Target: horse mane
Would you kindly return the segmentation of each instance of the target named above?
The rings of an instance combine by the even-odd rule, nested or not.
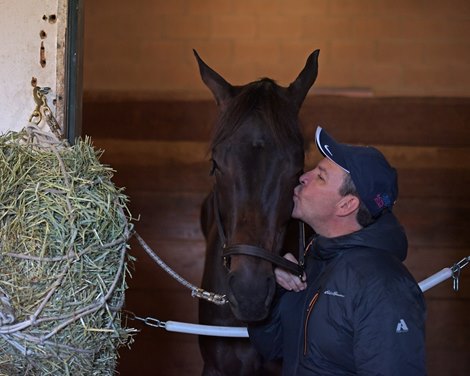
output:
[[[235,87],[235,94],[225,110],[220,112],[215,126],[211,144],[212,149],[225,140],[232,136],[241,125],[246,121],[249,116],[259,117],[262,125],[266,127],[265,131],[271,134],[273,142],[279,145],[286,145],[289,143],[303,144],[303,138],[300,132],[297,116],[297,111],[289,100],[287,89],[280,87],[274,80],[267,78],[262,78],[243,86]]]

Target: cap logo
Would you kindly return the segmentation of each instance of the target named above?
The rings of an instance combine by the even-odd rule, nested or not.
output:
[[[374,199],[375,202],[378,208],[380,208],[384,207],[385,204],[381,196],[380,195],[379,193]]]
[[[389,196],[390,195],[384,194],[377,194],[377,195],[374,199],[374,201],[376,204],[378,208],[389,207],[393,206]]]
[[[334,155],[332,153],[329,149],[329,145],[325,144],[324,147],[327,152],[332,156]]]

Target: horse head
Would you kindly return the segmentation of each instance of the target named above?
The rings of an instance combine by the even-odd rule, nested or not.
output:
[[[293,206],[292,195],[304,165],[304,142],[299,126],[298,113],[305,98],[317,75],[319,50],[309,56],[305,66],[296,79],[287,87],[283,87],[267,77],[242,86],[233,86],[205,63],[194,50],[203,82],[211,91],[217,103],[218,111],[211,147],[212,173],[215,179],[213,191],[206,203],[210,208],[209,221],[204,231],[206,238],[211,237],[218,251],[210,257],[217,257],[216,263],[221,266],[224,258],[226,268],[220,268],[221,272],[204,270],[219,281],[213,287],[224,290],[233,313],[241,321],[257,321],[267,317],[275,290],[273,266],[280,258],[287,223],[290,219]]]

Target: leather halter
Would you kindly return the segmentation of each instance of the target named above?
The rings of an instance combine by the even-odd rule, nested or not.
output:
[[[304,229],[303,222],[300,223],[299,232],[299,265],[286,259],[263,248],[254,245],[246,244],[235,244],[227,245],[227,241],[221,220],[216,191],[215,186],[213,190],[215,222],[216,221],[219,236],[223,244],[223,254],[224,264],[227,268],[229,264],[229,257],[233,255],[245,255],[260,258],[289,271],[302,279],[304,268]]]

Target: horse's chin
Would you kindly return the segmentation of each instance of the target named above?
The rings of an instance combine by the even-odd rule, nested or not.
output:
[[[233,306],[231,303],[231,307],[232,311],[236,318],[242,322],[247,323],[252,323],[261,321],[267,318],[269,313],[269,309],[254,310],[250,309],[240,310],[237,306]]]
[[[254,283],[247,283],[247,280],[243,278],[235,278],[229,279],[231,283],[229,283],[230,288],[227,296],[233,313],[238,320],[249,323],[264,320],[269,314],[275,290],[275,281],[273,276],[268,276],[265,280],[266,283],[261,285]],[[241,284],[236,282],[244,281]]]

